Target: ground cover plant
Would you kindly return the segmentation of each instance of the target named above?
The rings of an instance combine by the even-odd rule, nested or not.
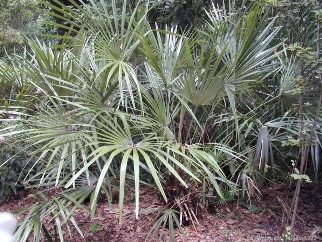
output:
[[[104,203],[111,205],[117,201],[119,208],[119,222],[123,219],[124,201],[131,197],[135,202],[135,218],[148,212],[157,219],[146,237],[151,240],[160,231],[167,231],[169,240],[175,240],[175,229],[184,234],[183,225],[198,225],[198,215],[205,207],[211,209],[215,204],[236,199],[255,213],[262,188],[278,181],[296,183],[295,195],[285,222],[284,239],[289,241],[295,222],[302,182],[319,182],[321,139],[321,54],[320,32],[321,6],[315,2],[304,2],[234,1],[206,4],[201,18],[194,27],[179,19],[178,25],[169,11],[170,6],[176,6],[176,1],[111,1],[97,0],[64,2],[54,0],[39,2],[48,15],[52,15],[47,24],[58,31],[46,40],[35,37],[26,37],[26,47],[23,53],[3,60],[0,67],[1,119],[1,191],[16,192],[15,183],[30,189],[37,202],[25,210],[27,214],[16,230],[18,241],[64,240],[63,226],[74,227],[80,236],[84,235],[72,213],[88,204],[91,218],[95,218],[99,204]],[[148,186],[159,193],[160,206],[140,211],[140,192]],[[8,178],[8,169],[16,176]],[[153,22],[159,18],[163,19],[160,24]]]

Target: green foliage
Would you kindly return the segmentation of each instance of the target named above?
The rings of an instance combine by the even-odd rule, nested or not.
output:
[[[158,210],[156,221],[149,234],[152,238],[158,229],[169,228],[170,239],[174,239],[174,227],[181,229],[184,220],[194,224],[198,221],[195,215],[199,202],[206,203],[206,195],[210,194],[217,200],[224,201],[237,195],[250,203],[260,196],[260,186],[269,178],[274,178],[278,166],[299,154],[297,145],[303,135],[307,137],[314,133],[314,139],[321,133],[321,115],[313,114],[319,105],[316,93],[320,93],[319,74],[320,42],[314,37],[318,32],[315,20],[316,8],[306,3],[300,12],[305,20],[300,29],[302,34],[307,33],[311,38],[298,40],[294,34],[282,28],[281,23],[290,21],[286,15],[276,15],[277,7],[273,4],[267,9],[259,1],[241,8],[233,1],[223,6],[215,6],[203,12],[206,19],[205,24],[184,32],[184,27],[195,22],[186,23],[179,19],[182,29],[178,30],[174,13],[189,4],[188,12],[198,10],[202,2],[166,1],[166,6],[156,5],[150,9],[152,2],[145,2],[138,5],[118,1],[90,0],[88,4],[80,5],[72,0],[68,7],[57,0],[40,2],[53,10],[47,13],[68,23],[62,26],[59,22],[50,22],[52,28],[62,28],[72,35],[54,36],[58,44],[49,44],[37,38],[27,39],[28,47],[23,55],[11,59],[0,67],[1,115],[1,135],[7,141],[2,144],[4,148],[12,142],[23,145],[21,150],[29,152],[31,159],[25,161],[26,168],[20,181],[25,184],[68,189],[67,195],[61,192],[51,200],[41,193],[43,203],[34,206],[31,212],[17,230],[17,236],[26,240],[33,232],[39,239],[41,233],[48,234],[42,227],[42,218],[38,212],[42,213],[49,207],[55,210],[44,215],[52,218],[58,231],[57,236],[62,240],[60,215],[66,221],[73,214],[68,206],[90,200],[91,217],[95,216],[96,209],[103,193],[108,203],[114,202],[112,187],[117,189],[121,222],[127,187],[134,188],[136,218],[140,213],[140,190],[145,181],[150,181],[160,193],[165,203],[164,207]],[[299,113],[298,98],[303,94],[308,105],[303,120]],[[160,11],[160,24],[150,26],[154,11]],[[285,4],[280,9],[288,7],[297,15],[296,6]],[[318,139],[307,140],[306,146],[317,145]],[[6,158],[2,162],[1,169],[11,164]],[[295,178],[307,178],[299,172]],[[295,155],[285,155],[286,149]],[[286,32],[287,40],[281,38]]]
[[[169,241],[171,242],[176,241],[175,238],[175,229],[178,228],[180,232],[184,237],[186,240],[186,236],[183,229],[182,221],[181,219],[179,220],[178,216],[176,211],[171,209],[164,209],[160,208],[162,209],[156,209],[155,214],[156,212],[156,218],[157,218],[147,235],[146,239],[149,240],[153,239],[157,234],[158,232],[158,235],[159,239],[163,239],[162,238],[165,234],[165,228],[168,227],[168,231]]]
[[[149,3],[152,9],[149,11],[148,18],[149,22],[153,24],[156,23],[162,28],[167,25],[170,26],[179,26],[182,30],[191,28],[194,26],[203,24],[205,22],[206,16],[204,9],[208,9],[210,5],[210,1],[206,0],[198,0],[194,1],[188,0],[150,0]]]
[[[30,206],[19,211],[19,213],[23,213],[28,212],[24,220],[17,229],[16,234],[19,234],[19,241],[23,242],[28,241],[32,235],[34,241],[42,241],[42,238],[46,238],[46,241],[64,241],[62,227],[65,226],[70,234],[70,227],[69,222],[75,227],[81,237],[85,238],[84,237],[79,228],[72,214],[75,209],[79,206],[79,204],[71,202],[66,192],[59,193],[54,196],[49,196],[41,192],[37,192],[36,194],[31,195],[31,198],[35,199],[36,202]],[[49,226],[44,222],[49,219]],[[52,227],[53,229],[47,228]]]
[[[19,189],[21,185],[17,185],[17,183],[18,177],[22,169],[23,165],[23,161],[16,160],[11,162],[5,166],[0,167],[0,203],[4,201],[13,194],[16,194],[17,190],[17,188]],[[3,157],[2,160],[6,160],[9,158],[7,157]]]
[[[38,5],[37,0],[12,0],[8,1],[6,0],[0,0],[0,5],[0,57],[4,56],[5,52],[4,47],[8,53],[12,52],[14,48],[21,51],[23,47],[23,35],[35,35],[41,33],[41,25],[40,20],[41,13],[38,9]]]

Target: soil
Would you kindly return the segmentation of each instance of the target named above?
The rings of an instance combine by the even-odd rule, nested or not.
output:
[[[282,241],[283,227],[287,212],[289,208],[294,190],[283,184],[275,184],[274,186],[263,189],[260,203],[256,205],[250,206],[233,201],[224,203],[219,203],[210,205],[197,215],[198,219],[198,223],[191,224],[184,227],[186,239],[176,230],[176,241],[201,242],[218,242],[275,241]],[[89,214],[81,209],[77,209],[74,214],[75,219],[83,232],[84,238],[74,229],[71,229],[71,233],[65,232],[66,241],[71,242],[90,242],[94,241],[107,242],[138,242],[145,241],[146,235],[154,222],[155,216],[143,213],[148,209],[162,204],[157,193],[146,189],[142,189],[140,197],[140,208],[142,212],[138,220],[135,217],[135,203],[129,200],[124,204],[124,215],[121,223],[119,223],[118,203],[114,204],[110,207],[107,203],[99,203],[95,218],[91,220]],[[294,233],[291,241],[322,241],[322,188],[321,184],[303,186],[299,204],[297,221],[294,229]],[[10,211],[14,212],[35,202],[24,190],[14,199],[12,199],[0,205],[0,212],[5,211]],[[163,241],[167,241],[168,237],[166,233],[160,236],[160,232],[151,240],[156,242]],[[90,205],[85,205],[88,209]]]

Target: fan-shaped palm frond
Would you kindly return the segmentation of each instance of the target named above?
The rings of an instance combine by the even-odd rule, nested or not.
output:
[[[73,212],[78,205],[77,203],[72,209],[68,208],[74,204],[62,193],[58,195],[53,196],[49,199],[43,192],[39,192],[33,196],[37,201],[36,203],[20,211],[22,213],[28,211],[25,220],[21,223],[19,225],[15,233],[16,238],[23,242],[28,241],[31,237],[35,241],[42,241],[45,237],[47,241],[54,241],[49,233],[49,229],[45,223],[46,220],[53,224],[53,228],[54,226],[56,231],[55,238],[55,242],[58,238],[60,241],[64,241],[62,226],[65,225],[70,233],[70,226],[67,221],[70,221],[80,235],[80,236],[84,237],[73,216],[72,215]]]

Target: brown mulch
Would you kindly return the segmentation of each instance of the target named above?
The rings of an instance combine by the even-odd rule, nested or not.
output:
[[[282,224],[291,203],[293,190],[283,184],[278,184],[271,187],[263,189],[261,201],[253,210],[236,202],[231,202],[223,204],[217,204],[216,207],[202,212],[199,216],[198,220],[199,224],[190,225],[183,228],[188,242],[218,242],[275,241],[281,241],[282,228]],[[66,241],[75,242],[90,242],[94,241],[107,242],[138,242],[145,241],[145,237],[155,218],[150,215],[141,215],[139,219],[135,219],[135,204],[131,201],[127,201],[124,206],[124,212],[122,223],[119,222],[118,204],[114,204],[110,208],[105,202],[98,205],[95,218],[91,221],[89,214],[80,209],[75,210],[74,216],[79,226],[82,230],[85,238],[82,238],[74,228],[70,234],[66,232]],[[294,233],[293,241],[322,241],[322,185],[303,185],[298,211],[298,215]],[[0,205],[0,211],[14,211],[36,202],[23,191],[22,191],[19,196]],[[140,197],[140,207],[141,211],[160,204],[159,196],[151,191],[142,189]],[[160,237],[155,237],[152,241],[167,241],[167,235]],[[184,241],[184,237],[177,232],[176,238],[179,242]]]

